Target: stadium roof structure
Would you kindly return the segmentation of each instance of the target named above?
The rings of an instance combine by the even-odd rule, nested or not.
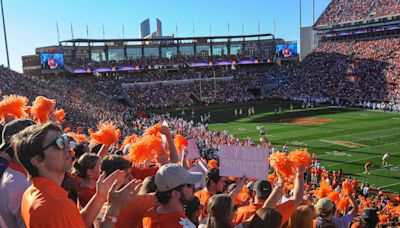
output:
[[[230,36],[209,36],[195,37],[197,36],[189,37],[168,37],[146,38],[142,38],[120,39],[84,39],[82,38],[72,39],[60,41],[60,43],[98,43],[119,42],[136,42],[157,41],[169,41],[173,40],[175,41],[188,40],[209,39],[213,40],[216,39],[225,39],[252,38],[259,37],[257,38],[264,37],[272,37],[274,40],[275,36],[270,33],[266,33],[264,34],[240,35]]]

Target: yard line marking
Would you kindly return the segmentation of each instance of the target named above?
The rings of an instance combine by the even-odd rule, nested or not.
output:
[[[377,187],[380,188],[385,188],[393,186],[398,185],[400,184],[400,182],[396,182],[398,183],[395,183],[388,185]]]
[[[371,173],[375,171],[383,170],[385,168],[379,168],[381,169],[376,169],[368,171]],[[366,174],[367,176],[369,175],[363,172],[361,172],[359,173],[352,174],[355,175]]]
[[[341,164],[345,164],[359,161],[368,160],[372,158],[382,157],[384,155],[378,155],[376,156],[372,156],[364,158],[348,161],[339,162],[332,164],[326,165],[325,167],[335,166],[336,165]],[[393,153],[390,155],[393,155],[400,154],[400,152],[396,152],[398,153]],[[395,144],[400,143],[400,142],[395,142],[397,143],[393,143]],[[383,144],[386,145],[388,144]],[[393,144],[392,142],[391,144]]]

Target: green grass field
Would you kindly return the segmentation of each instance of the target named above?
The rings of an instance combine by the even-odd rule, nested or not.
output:
[[[299,109],[289,110],[289,102],[267,102],[250,105],[209,107],[211,108],[197,110],[196,115],[206,112],[211,112],[210,130],[225,130],[239,138],[251,137],[254,141],[258,142],[260,137],[256,127],[263,125],[270,141],[280,150],[285,143],[289,146],[289,150],[299,147],[307,147],[310,153],[316,153],[322,165],[329,170],[343,169],[346,175],[356,175],[359,180],[363,179],[375,187],[380,187],[387,191],[400,193],[400,114],[396,114],[373,111],[350,109],[342,109],[331,107],[324,107],[309,109]],[[309,125],[305,125],[290,123],[284,123],[283,119],[300,118],[303,117],[329,118],[332,122]],[[363,174],[363,165],[370,160],[374,165],[370,175]],[[386,152],[390,152],[389,167],[381,168],[382,156]],[[247,107],[255,107],[256,115],[247,116]],[[235,118],[234,113],[235,109],[243,108],[243,116]],[[274,114],[273,109],[282,106],[282,113]]]

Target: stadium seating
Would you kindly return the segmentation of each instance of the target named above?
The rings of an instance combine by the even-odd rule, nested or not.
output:
[[[399,0],[333,0],[323,12],[315,24],[315,26],[334,25],[347,22],[358,21],[363,20],[369,18],[376,18],[384,16],[397,15],[400,13],[400,4]]]
[[[367,100],[378,100],[397,101],[400,99],[399,80],[399,70],[400,64],[399,60],[400,38],[383,39],[366,41],[354,41],[332,42],[323,43],[299,65],[297,67],[297,73],[293,79],[273,92],[271,96],[286,97],[319,97]]]

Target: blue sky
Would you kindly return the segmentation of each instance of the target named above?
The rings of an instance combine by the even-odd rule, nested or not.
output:
[[[299,0],[254,0],[250,1],[226,0],[204,0],[200,1],[182,0],[153,0],[149,1],[129,0],[70,0],[66,1],[48,0],[3,0],[11,68],[20,72],[22,71],[22,65],[21,56],[33,54],[36,47],[56,45],[57,39],[56,22],[58,22],[61,40],[71,38],[70,26],[72,22],[75,38],[86,38],[86,23],[89,28],[89,38],[103,38],[102,24],[104,24],[106,38],[122,38],[122,24],[125,28],[125,38],[139,38],[139,23],[146,18],[150,18],[151,30],[155,31],[155,17],[159,18],[163,24],[163,35],[176,34],[176,25],[178,28],[177,36],[192,36],[194,23],[196,36],[209,35],[209,27],[212,26],[212,35],[228,35],[227,24],[230,23],[230,35],[242,35],[242,23],[246,34],[256,34],[258,29],[257,23],[259,20],[261,33],[274,33],[274,19],[276,26],[276,37],[282,38],[286,40],[299,40]],[[312,0],[302,0],[302,26],[308,26],[312,24]],[[331,0],[315,0],[315,18],[317,19]],[[0,64],[6,64],[6,59],[3,29],[1,25],[0,38]]]

